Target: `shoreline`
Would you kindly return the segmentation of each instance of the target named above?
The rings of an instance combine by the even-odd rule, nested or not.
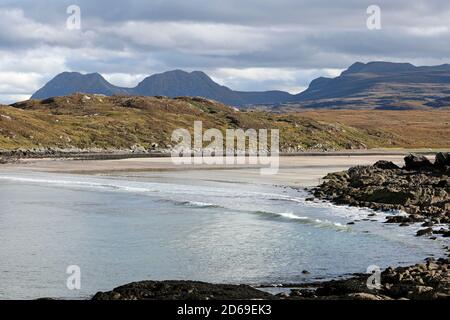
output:
[[[123,159],[132,158],[161,158],[171,157],[171,152],[166,150],[149,150],[144,152],[131,150],[100,150],[80,149],[76,150],[68,149],[53,149],[49,148],[43,150],[25,149],[5,150],[0,148],[0,158],[11,159],[64,159],[95,160]],[[425,154],[426,155],[450,151],[450,148],[374,148],[370,149],[358,149],[328,150],[312,150],[297,152],[292,152],[280,151],[279,155],[283,157],[296,156],[324,156],[371,155],[403,155],[407,153]]]

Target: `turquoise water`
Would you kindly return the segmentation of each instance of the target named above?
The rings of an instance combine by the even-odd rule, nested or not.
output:
[[[234,182],[231,170],[226,181],[215,180],[213,171],[199,172],[133,174],[117,176],[90,176],[44,173],[0,172],[0,299],[24,299],[42,297],[85,298],[100,290],[109,290],[116,286],[137,280],[188,279],[215,282],[261,284],[295,283],[317,279],[327,279],[354,272],[365,272],[369,265],[381,266],[414,263],[431,254],[439,255],[442,242],[413,237],[418,226],[401,228],[381,223],[383,215],[368,218],[369,210],[333,206],[325,203],[305,201],[306,194],[293,189],[248,181]],[[66,267],[77,264],[81,269],[81,290],[68,290],[66,286]],[[366,218],[379,221],[361,221],[349,227],[345,224],[356,219]],[[302,270],[309,270],[309,275],[302,274]]]

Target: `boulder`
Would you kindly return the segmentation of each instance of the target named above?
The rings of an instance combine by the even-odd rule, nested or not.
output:
[[[387,170],[399,169],[399,167],[397,165],[390,161],[380,160],[381,161],[377,161],[373,166],[380,169]]]
[[[449,152],[445,153],[444,152],[440,152],[436,154],[434,163],[435,167],[443,169],[444,168],[447,166],[450,166],[450,154]]]
[[[433,165],[428,158],[422,155],[410,154],[404,158],[405,164],[405,169],[410,170],[416,170],[432,168],[434,166]]]
[[[417,231],[416,236],[432,235],[433,234],[433,230],[430,226],[429,228],[421,229]]]

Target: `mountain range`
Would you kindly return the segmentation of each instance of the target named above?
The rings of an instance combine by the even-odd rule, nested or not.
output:
[[[187,72],[180,70],[174,70],[152,75],[142,80],[135,88],[125,88],[112,85],[98,73],[84,74],[76,72],[64,72],[59,74],[31,96],[32,99],[44,99],[56,96],[62,96],[74,93],[82,93],[103,94],[108,96],[115,95],[163,96],[171,97],[188,96],[194,97],[195,96],[209,98],[229,105],[236,106],[263,104],[274,104],[289,101],[292,95],[282,91],[246,92],[232,90],[228,87],[219,85],[203,72],[199,71]]]
[[[338,76],[334,78],[321,77],[312,81],[306,90],[298,94],[292,94],[278,90],[258,92],[236,91],[216,83],[207,75],[200,71],[187,72],[180,70],[175,70],[149,76],[144,79],[135,88],[127,88],[115,86],[108,82],[99,73],[83,74],[76,72],[64,72],[58,75],[32,95],[32,99],[45,99],[51,97],[68,95],[76,92],[102,94],[109,96],[117,95],[162,96],[172,97],[185,96],[197,96],[215,100],[229,105],[241,107],[246,106],[256,106],[283,110],[307,108],[396,109],[417,109],[443,107],[450,106],[450,64],[417,67],[409,63],[375,62],[364,63],[356,62]]]

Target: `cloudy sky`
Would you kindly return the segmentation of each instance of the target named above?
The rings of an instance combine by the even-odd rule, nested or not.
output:
[[[115,85],[134,86],[147,75],[172,69],[197,70],[205,71],[216,81],[237,90],[255,90],[280,89],[296,93],[302,91],[311,80],[319,76],[335,76],[355,61],[365,62],[379,60],[409,62],[419,65],[450,63],[450,0],[399,0],[381,1],[349,0],[345,1],[327,0],[150,0],[104,1],[82,0],[0,0],[0,104],[26,99],[60,71],[99,72]],[[381,8],[381,30],[367,29],[367,8],[374,3]],[[77,5],[81,10],[81,29],[67,29],[67,7]]]

